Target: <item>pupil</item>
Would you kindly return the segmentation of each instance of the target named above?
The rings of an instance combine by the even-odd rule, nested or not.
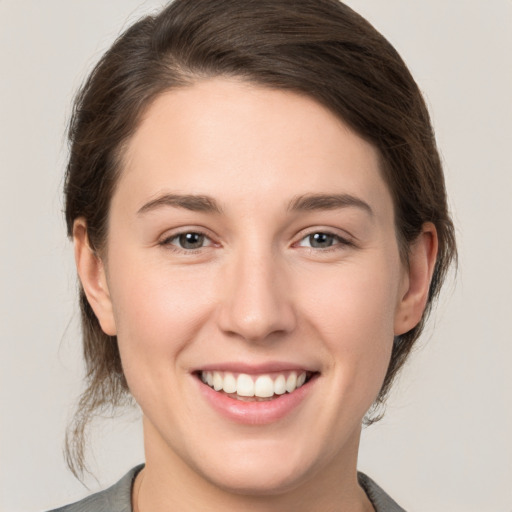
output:
[[[204,235],[197,233],[187,233],[179,236],[179,241],[182,248],[189,249],[196,249],[202,247],[204,240]]]
[[[329,247],[332,245],[333,241],[333,236],[329,234],[323,233],[316,233],[312,235],[310,235],[310,243],[312,247],[319,248]]]

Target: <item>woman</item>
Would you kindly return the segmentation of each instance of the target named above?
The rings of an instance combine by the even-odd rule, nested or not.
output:
[[[88,386],[82,397],[69,453],[73,469],[83,469],[83,431],[95,410],[122,403],[131,395],[142,408],[146,464],[129,472],[115,487],[62,510],[276,510],[403,510],[368,477],[357,473],[357,454],[362,422],[382,403],[419,334],[455,253],[454,231],[447,209],[443,175],[425,103],[407,68],[390,44],[358,15],[336,0],[176,0],[158,15],[142,19],[123,34],[101,60],[77,97],[70,130],[71,150],[65,190],[68,233],[73,238],[79,277]]]

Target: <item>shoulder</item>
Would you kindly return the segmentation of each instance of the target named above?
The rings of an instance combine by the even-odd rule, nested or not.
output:
[[[401,507],[379,486],[370,478],[366,475],[364,473],[358,472],[358,481],[361,487],[363,488],[374,507],[376,512],[405,512],[405,510]]]
[[[131,493],[132,485],[136,475],[143,468],[143,464],[131,470],[120,480],[115,484],[107,489],[87,497],[80,501],[48,512],[132,512],[131,501]]]

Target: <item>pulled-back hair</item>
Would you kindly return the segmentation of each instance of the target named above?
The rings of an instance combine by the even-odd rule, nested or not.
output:
[[[72,236],[74,220],[85,218],[90,246],[100,255],[106,243],[110,201],[119,177],[125,144],[137,128],[142,115],[159,94],[212,77],[234,77],[260,86],[298,92],[317,100],[380,151],[382,173],[393,198],[397,238],[402,259],[406,265],[409,246],[419,235],[425,222],[432,222],[438,231],[439,249],[426,309],[421,322],[408,332],[395,338],[389,366],[376,404],[382,404],[398,371],[406,359],[419,335],[456,252],[454,229],[448,212],[443,172],[426,106],[418,87],[401,58],[387,40],[359,15],[337,0],[175,0],[157,15],[144,17],[125,31],[100,60],[77,95],[69,130],[70,152],[65,184],[65,207],[68,235]],[[108,411],[129,401],[128,387],[124,376],[116,338],[104,334],[81,287],[80,299],[87,386],[81,397],[75,419],[68,432],[67,445],[68,463],[75,474],[84,470],[84,429],[95,413]]]

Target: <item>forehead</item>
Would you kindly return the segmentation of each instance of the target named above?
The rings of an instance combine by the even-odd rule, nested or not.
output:
[[[163,192],[202,194],[216,197],[221,203],[268,204],[272,200],[286,202],[293,196],[311,193],[348,193],[364,197],[379,209],[382,196],[390,202],[387,188],[381,176],[378,151],[369,143],[350,130],[337,116],[311,98],[292,92],[267,88],[235,80],[209,79],[184,88],[167,92],[157,97],[146,111],[135,133],[126,146],[120,182],[115,195],[122,194],[140,207],[143,201]]]

